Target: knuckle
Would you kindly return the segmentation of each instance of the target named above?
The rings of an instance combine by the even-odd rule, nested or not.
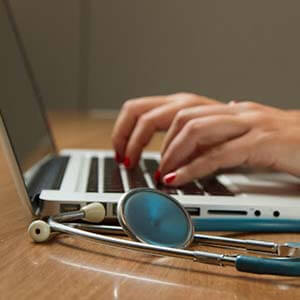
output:
[[[261,124],[270,125],[272,122],[271,118],[267,115],[266,114],[261,112],[257,112],[255,115],[255,119],[257,123]]]
[[[258,103],[251,101],[243,101],[245,102],[241,102],[242,107],[243,106],[247,109],[251,110],[255,110],[261,107],[260,106]]]
[[[188,115],[186,110],[185,109],[178,111],[175,117],[174,122],[176,126],[176,127],[180,128],[184,126],[188,120]]]
[[[187,135],[192,136],[196,135],[198,133],[199,129],[199,125],[197,121],[195,120],[191,120],[187,122],[185,126],[187,134]]]
[[[276,131],[268,131],[264,132],[259,132],[256,136],[254,140],[254,145],[255,143],[256,148],[262,149],[273,143],[274,140],[278,140],[278,136],[276,135]]]
[[[138,100],[136,99],[130,99],[128,100],[127,100],[123,103],[122,108],[122,110],[129,111],[129,112],[133,110],[134,110],[134,109],[136,105]]]
[[[145,127],[150,126],[153,121],[149,116],[150,115],[146,113],[139,117],[138,122],[138,126],[140,126]]]
[[[276,125],[277,121],[270,115],[262,111],[257,111],[250,116],[250,120],[254,127],[255,126],[256,128],[267,129],[271,129],[276,127]]]
[[[193,93],[185,92],[180,92],[170,95],[170,97],[176,100],[189,100],[193,98],[198,97],[198,95]]]
[[[192,93],[186,92],[179,92],[174,94],[177,96],[184,97],[188,97],[194,95]]]

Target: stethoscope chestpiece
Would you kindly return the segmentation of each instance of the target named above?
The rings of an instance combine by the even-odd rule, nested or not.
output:
[[[190,217],[180,203],[174,198],[157,190],[146,188],[137,188],[126,193],[119,201],[117,210],[119,223],[129,236],[136,240],[141,242],[159,246],[163,246],[175,248],[186,248],[192,242],[194,234],[194,228]]]

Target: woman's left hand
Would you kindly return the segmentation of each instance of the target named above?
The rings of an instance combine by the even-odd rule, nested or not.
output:
[[[169,185],[181,185],[194,179],[208,175],[220,169],[246,165],[253,167],[266,167],[300,176],[300,111],[286,111],[252,102],[231,103],[226,105],[201,106],[184,109],[177,113],[166,135],[162,150],[162,157],[159,169],[162,175],[162,181]]]

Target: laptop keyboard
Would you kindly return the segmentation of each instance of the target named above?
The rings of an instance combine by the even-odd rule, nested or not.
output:
[[[142,187],[150,187],[146,181],[145,174],[151,175],[150,176],[153,186],[157,189],[166,193],[174,195],[178,194],[189,195],[204,195],[227,196],[233,196],[235,195],[216,179],[218,178],[212,176],[192,182],[176,188],[166,186],[156,183],[153,176],[159,165],[157,161],[153,159],[143,159],[144,170],[139,166],[133,169],[125,170],[128,183],[130,189]],[[120,193],[124,192],[124,188],[120,168],[113,158],[104,158],[104,182],[103,191],[109,193]],[[88,183],[95,182],[89,178],[94,175],[95,171],[90,172]],[[96,185],[93,190],[93,188],[88,184],[88,191],[97,191]],[[93,162],[91,164],[91,171],[94,167]],[[96,160],[98,158],[92,158],[92,162]]]
[[[124,193],[126,190],[126,186],[130,189],[144,187],[153,187],[168,194],[175,195],[196,195],[233,196],[235,195],[223,185],[217,178],[212,176],[194,181],[179,187],[169,187],[155,181],[154,175],[159,165],[155,159],[143,159],[141,166],[131,169],[122,168],[123,174],[121,174],[120,166],[116,163],[114,159],[110,157],[106,157],[103,161],[104,165],[103,175],[103,193]],[[52,189],[56,190],[60,188],[67,165],[69,161],[69,156],[58,156],[46,162],[38,171],[33,178],[29,186],[30,197],[33,197],[38,194],[44,189]],[[99,178],[100,174],[99,169],[99,157],[92,157],[90,161],[86,190],[88,192],[99,192]],[[124,177],[127,178],[127,184],[124,184]],[[152,185],[148,184],[150,180]]]
[[[51,159],[42,165],[32,179],[28,187],[29,194],[31,198],[32,198],[38,194],[44,189],[50,189],[57,190],[60,188],[63,177],[69,160],[69,156],[59,156]]]

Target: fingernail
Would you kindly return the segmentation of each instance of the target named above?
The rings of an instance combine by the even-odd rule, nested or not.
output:
[[[156,170],[154,174],[154,178],[156,182],[159,182],[160,181],[161,173],[159,170]]]
[[[117,163],[121,163],[122,161],[121,156],[117,151],[115,154],[115,160]]]
[[[176,173],[175,172],[171,172],[173,173],[170,173],[164,176],[163,181],[167,184],[171,183],[176,177]]]
[[[131,163],[131,162],[129,157],[125,157],[123,163],[126,168],[129,168]]]

